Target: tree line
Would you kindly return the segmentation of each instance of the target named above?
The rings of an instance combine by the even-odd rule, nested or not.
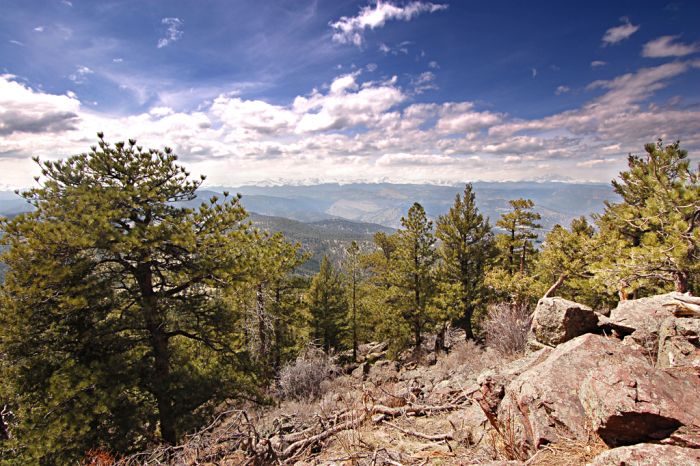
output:
[[[43,171],[36,188],[21,193],[36,209],[0,223],[7,273],[0,290],[0,459],[3,464],[61,464],[80,461],[91,449],[123,455],[160,443],[173,444],[203,424],[223,404],[243,400],[266,402],[280,368],[310,344],[356,356],[360,343],[376,340],[390,341],[392,353],[422,346],[426,334],[435,333],[438,350],[450,325],[463,328],[467,339],[479,339],[480,325],[489,305],[504,304],[531,310],[539,298],[555,294],[600,308],[620,300],[674,289],[681,292],[698,290],[700,228],[700,182],[680,144],[647,144],[643,156],[629,155],[628,167],[612,185],[620,200],[607,203],[603,214],[542,232],[534,204],[528,199],[514,199],[494,225],[478,211],[472,186],[467,183],[447,213],[431,221],[420,203],[411,205],[395,234],[376,233],[371,249],[351,242],[341,263],[322,260],[319,273],[310,279],[295,272],[308,257],[300,246],[252,227],[238,196],[224,193],[195,208],[179,207],[177,202],[193,200],[204,178],[192,180],[171,149],[145,149],[132,140],[109,145],[99,133],[97,144],[88,152],[57,161],[36,161]]]

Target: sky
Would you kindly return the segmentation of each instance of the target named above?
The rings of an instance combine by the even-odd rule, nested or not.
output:
[[[172,147],[194,175],[205,174],[209,185],[351,182],[459,183],[482,180],[559,180],[608,182],[624,169],[628,153],[641,153],[646,142],[679,140],[694,159],[700,148],[700,1],[609,0],[605,1],[337,0],[177,1],[2,0],[0,23],[0,188],[30,187],[38,170],[30,158],[56,159],[88,151],[100,130],[110,143],[135,137],[144,147]]]

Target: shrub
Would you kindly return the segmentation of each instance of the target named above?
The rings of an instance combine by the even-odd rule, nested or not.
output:
[[[318,347],[311,346],[302,352],[294,361],[287,364],[281,369],[278,382],[280,396],[285,399],[304,400],[310,400],[318,398],[323,394],[322,382],[339,372],[334,357],[330,356]]]
[[[510,356],[522,352],[525,348],[528,333],[531,323],[531,318],[528,307],[525,305],[512,303],[500,303],[489,307],[483,328],[487,345],[499,353],[504,356]]]

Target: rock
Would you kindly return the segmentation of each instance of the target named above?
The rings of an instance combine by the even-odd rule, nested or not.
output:
[[[589,466],[695,466],[700,464],[700,450],[680,447],[644,443],[631,446],[621,447],[606,451],[595,457]]]
[[[683,426],[671,434],[668,438],[661,441],[660,443],[690,448],[700,449],[700,427],[688,426]]]
[[[534,313],[529,339],[552,347],[570,340],[576,337],[595,330],[598,323],[598,318],[590,307],[560,298],[541,298]]]
[[[516,377],[505,389],[505,395],[498,409],[499,420],[504,423],[512,423],[516,431],[515,436],[535,450],[544,444],[556,442],[562,434],[584,440],[587,438],[587,417],[579,398],[579,388],[590,373],[598,368],[634,366],[647,363],[645,357],[635,348],[623,345],[616,339],[593,334],[586,334],[562,344],[550,352],[544,361],[529,368]]]
[[[619,446],[667,438],[681,426],[700,427],[700,378],[690,373],[670,373],[653,367],[643,361],[630,360],[624,365],[601,366],[591,371],[581,385],[579,399],[594,429],[604,442],[610,446]]]
[[[522,373],[531,368],[544,361],[551,352],[552,348],[546,347],[536,352],[531,353],[504,366],[497,369],[492,369],[481,372],[477,378],[477,383],[479,386],[479,392],[475,394],[481,405],[491,413],[495,415],[497,410],[504,395],[506,386],[514,379]]]
[[[367,363],[363,362],[354,369],[351,374],[352,377],[360,379],[364,379],[365,375],[367,374],[369,370],[369,366]]]
[[[621,301],[616,308],[612,310],[609,316],[602,325],[616,330],[624,335],[628,335],[638,330],[642,333],[653,335],[657,335],[662,322],[669,317],[673,316],[672,312],[666,305],[671,303],[681,294],[676,292],[633,300]]]
[[[665,319],[659,330],[659,346],[657,363],[658,367],[672,367],[685,366],[700,367],[700,319],[694,318],[678,318],[673,317]]]

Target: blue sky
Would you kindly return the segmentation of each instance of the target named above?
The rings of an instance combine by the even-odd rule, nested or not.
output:
[[[183,162],[215,184],[334,181],[461,182],[473,180],[560,179],[609,181],[623,167],[627,153],[658,137],[680,141],[693,154],[700,146],[700,3],[695,1],[590,1],[582,2],[433,0],[355,1],[93,1],[79,0],[27,1],[3,0],[0,33],[0,186],[28,186],[34,169],[28,157],[59,158],[88,149],[97,131],[104,131],[110,141],[135,137],[148,146],[173,146]]]

